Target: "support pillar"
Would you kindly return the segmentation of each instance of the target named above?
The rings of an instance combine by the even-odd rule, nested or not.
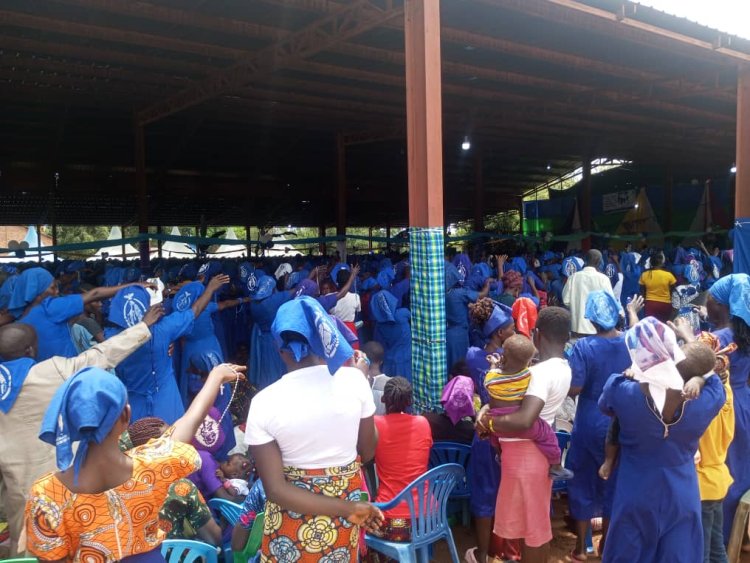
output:
[[[58,232],[57,225],[56,221],[52,223],[52,241],[53,247],[56,247],[58,243]],[[53,251],[53,258],[56,263],[57,261],[57,251]]]
[[[582,166],[582,171],[581,190],[579,196],[579,209],[581,221],[581,228],[584,233],[590,233],[592,227],[591,212],[591,160],[588,156],[583,159]],[[591,247],[591,236],[588,234],[581,242],[581,250],[588,251]]]
[[[390,254],[391,248],[390,244],[391,232],[391,227],[389,223],[386,226],[386,240],[387,238],[386,247],[386,252]]]
[[[738,75],[736,152],[735,203],[734,258],[734,273],[750,273],[750,64],[740,68]]]
[[[163,240],[159,239],[157,240],[158,256],[159,260],[161,260],[163,256],[162,253]],[[157,234],[161,235],[163,231],[161,225],[157,225],[156,230]]]
[[[347,198],[346,175],[346,146],[343,133],[337,133],[337,202],[336,231],[337,237],[346,237],[347,213]],[[336,245],[342,262],[346,263],[346,239],[338,240]]]
[[[36,226],[37,236],[37,245],[38,249],[37,252],[38,256],[38,260],[41,265],[42,259],[42,249],[41,225],[37,224]]]
[[[474,163],[475,165],[475,178],[474,201],[474,218],[473,225],[474,231],[478,233],[484,231],[484,198],[483,175],[483,160],[481,151],[477,151]]]
[[[327,247],[325,242],[322,240],[319,243],[319,251],[322,256],[326,256],[327,252]],[[326,225],[320,225],[319,228],[318,235],[321,240],[326,236]]]
[[[441,50],[440,45],[440,0],[405,0],[405,40],[409,215],[410,232],[411,288],[412,376],[414,383],[416,412],[422,412],[439,407],[441,392],[447,376],[444,266],[442,148]]]
[[[251,246],[252,246],[250,241],[251,239],[251,228],[248,224],[245,227],[245,238],[248,243],[246,244],[246,248],[247,258],[249,259],[251,256]]]
[[[124,243],[121,243],[121,255],[123,260],[127,260],[126,253],[126,248]],[[123,239],[125,238],[126,228],[123,224],[121,227],[121,235]]]
[[[139,234],[148,234],[148,202],[147,183],[145,163],[145,135],[143,125],[136,123],[134,127],[135,153],[135,175],[138,215],[138,224]],[[140,267],[143,272],[149,267],[149,242],[147,238],[139,243],[140,255]]]
[[[518,208],[519,222],[518,233],[522,238],[524,235],[524,200],[523,196],[518,198]]]
[[[373,232],[373,228],[369,226],[368,243],[368,251],[371,252],[373,251],[373,242],[372,238]]]

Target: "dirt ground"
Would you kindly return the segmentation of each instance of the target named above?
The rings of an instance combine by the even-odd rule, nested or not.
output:
[[[563,497],[554,501],[554,515],[552,519],[552,524],[554,537],[552,542],[549,563],[568,563],[572,561],[569,555],[575,544],[575,535],[568,530],[564,518],[567,508],[567,499]],[[454,539],[456,543],[461,563],[463,561],[465,551],[476,544],[471,530],[459,525],[453,528]],[[432,561],[439,563],[450,563],[451,559],[446,545],[442,542],[436,546]],[[750,553],[744,553],[741,559],[741,563],[750,563]],[[600,533],[595,533],[593,539],[595,550],[598,546]],[[588,556],[588,561],[595,562],[602,560],[594,554]],[[499,559],[494,562],[499,563]]]

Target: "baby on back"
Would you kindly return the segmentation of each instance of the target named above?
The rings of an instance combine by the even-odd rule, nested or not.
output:
[[[536,352],[534,345],[528,338],[522,335],[513,335],[504,342],[502,356],[492,355],[487,358],[491,367],[485,377],[484,384],[490,398],[490,416],[501,416],[516,412],[519,408],[528,388],[531,376],[529,366]],[[561,467],[561,453],[555,433],[549,424],[539,417],[530,429],[518,434],[493,433],[501,438],[529,439],[534,442],[550,464],[550,477],[555,480],[571,479],[574,473]]]

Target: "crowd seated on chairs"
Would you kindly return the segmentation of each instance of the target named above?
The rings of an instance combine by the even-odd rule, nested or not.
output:
[[[576,542],[567,556],[575,562],[600,554],[605,562],[712,561],[736,559],[744,544],[750,492],[750,320],[748,275],[728,273],[731,256],[700,247],[562,253],[521,250],[513,256],[446,255],[450,377],[429,387],[411,372],[410,265],[407,255],[361,256],[347,263],[321,257],[255,260],[163,261],[142,279],[135,263],[65,262],[56,273],[37,267],[2,267],[0,282],[0,488],[10,533],[10,557],[32,555],[41,560],[211,562],[406,560],[427,557],[438,540],[447,542],[450,559],[459,560],[450,525],[470,526],[476,542],[463,556],[470,563],[489,563],[492,558],[546,562],[552,537],[550,502],[553,494],[566,497]],[[433,403],[431,412],[413,412],[419,396]],[[596,549],[591,544],[591,527],[602,532]]]

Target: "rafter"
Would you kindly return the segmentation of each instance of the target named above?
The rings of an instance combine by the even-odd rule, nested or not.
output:
[[[163,101],[146,108],[137,114],[138,123],[146,124],[244,85],[254,76],[270,72],[291,62],[300,60],[327,49],[336,43],[356,36],[402,14],[403,6],[393,7],[391,0],[382,5],[374,0],[357,0],[333,14],[328,15],[266,48],[242,59],[227,69],[215,73],[209,78]]]

